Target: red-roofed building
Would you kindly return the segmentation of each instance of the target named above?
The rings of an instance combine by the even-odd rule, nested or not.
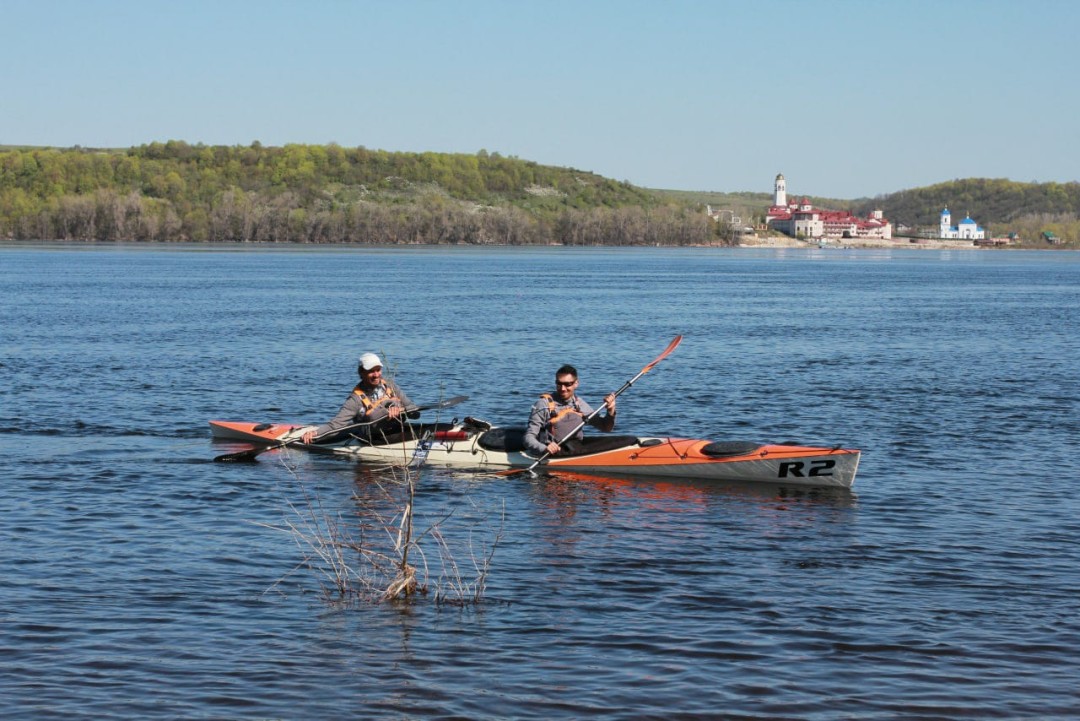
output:
[[[892,224],[884,218],[881,210],[874,210],[869,218],[858,217],[848,211],[830,210],[816,208],[805,198],[798,202],[788,202],[785,182],[783,174],[777,174],[774,187],[774,201],[766,215],[766,224],[770,227],[793,237],[810,239],[831,238],[873,238],[892,239]]]

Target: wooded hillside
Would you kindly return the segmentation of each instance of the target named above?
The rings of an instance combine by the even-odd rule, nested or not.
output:
[[[552,167],[481,151],[477,154],[399,153],[336,146],[290,145],[285,147],[192,145],[172,140],[121,150],[14,148],[0,150],[0,237],[15,239],[304,242],[439,243],[695,244],[714,241],[715,229],[699,207],[577,169]]]

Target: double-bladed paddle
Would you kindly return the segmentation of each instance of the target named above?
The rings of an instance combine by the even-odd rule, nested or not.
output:
[[[648,364],[636,375],[631,379],[627,381],[616,391],[612,395],[617,397],[630,388],[638,379],[649,371],[674,351],[677,346],[681,343],[682,335],[677,335],[661,354]],[[573,437],[604,409],[602,404],[586,417],[570,432],[564,437],[555,443],[561,447],[569,439]],[[549,450],[528,467],[523,469],[511,469],[499,472],[498,475],[506,476],[524,472],[532,473],[535,468],[552,455]]]
[[[242,451],[220,455],[214,458],[214,462],[241,462],[252,461],[259,455],[267,451],[301,443],[300,437],[284,441],[277,442],[267,446],[257,447]],[[404,412],[409,413],[428,410],[443,409],[455,406],[467,400],[469,396],[458,396],[438,402],[424,405],[407,407]],[[372,425],[380,421],[368,421],[350,425],[323,435],[335,435],[344,431]],[[315,436],[316,440],[323,436]]]

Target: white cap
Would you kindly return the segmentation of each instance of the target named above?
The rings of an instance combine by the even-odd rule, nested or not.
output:
[[[359,358],[359,365],[365,370],[371,370],[376,367],[381,367],[383,364],[379,357],[373,353],[363,353]]]

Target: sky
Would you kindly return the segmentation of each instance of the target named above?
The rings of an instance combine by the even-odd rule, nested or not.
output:
[[[1080,85],[1074,48],[1080,3],[1069,0],[477,0],[0,0],[0,145],[125,148],[168,139],[212,145],[328,144],[405,152],[492,153],[587,171],[648,188],[732,192],[771,192],[776,173],[784,173],[789,194],[844,199],[865,198],[962,178],[1003,178],[1023,182],[1066,182],[1080,180]]]

